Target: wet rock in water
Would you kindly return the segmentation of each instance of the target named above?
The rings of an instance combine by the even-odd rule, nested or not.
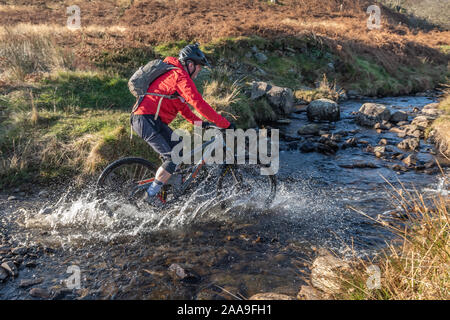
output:
[[[319,135],[320,129],[321,131],[321,126],[318,124],[309,124],[303,126],[298,129],[298,134],[301,135]]]
[[[386,151],[386,146],[377,146],[376,147],[375,146],[373,150],[374,152],[385,153]]]
[[[30,261],[28,262],[24,265],[28,268],[35,268],[37,265],[35,261]]]
[[[443,114],[444,114],[444,110],[439,109],[439,103],[432,103],[427,105],[422,108],[421,113],[431,117],[436,118]]]
[[[402,153],[398,152],[398,153],[393,154],[392,158],[394,159],[401,160],[403,159],[405,155]]]
[[[54,210],[50,207],[46,207],[42,208],[39,212],[40,215],[50,215],[53,211]]]
[[[398,164],[393,164],[395,165],[390,166],[391,169],[395,171],[400,171],[404,172],[409,170],[407,168],[403,166]]]
[[[342,140],[342,136],[339,134],[331,134],[333,135],[329,138],[333,141],[336,142],[340,142]]]
[[[327,155],[332,155],[336,153],[336,149],[332,147],[332,146],[327,143],[328,144],[322,143],[318,143],[316,147],[317,148],[317,152]]]
[[[73,293],[74,293],[73,289],[65,288],[58,288],[53,291],[54,293],[51,298],[53,299],[51,300],[60,300],[64,298],[72,298],[72,299],[76,297]]]
[[[401,161],[403,162],[403,163],[409,167],[416,165],[417,161],[417,156],[413,154],[411,154],[409,155]]]
[[[312,286],[326,293],[333,293],[340,290],[342,281],[341,280],[340,272],[345,271],[349,271],[350,267],[348,263],[342,260],[335,257],[329,252],[325,250],[321,250],[319,255],[314,261],[311,268],[311,282]]]
[[[18,271],[16,266],[12,261],[9,261],[2,263],[1,266],[4,270],[5,269],[11,276],[16,277],[18,275]]]
[[[383,138],[377,143],[380,145],[387,145],[388,143],[387,139]]]
[[[1,246],[3,247],[0,247],[0,254],[6,254],[10,252],[10,248],[5,246]]]
[[[45,280],[42,278],[38,278],[34,279],[25,279],[20,281],[19,287],[24,288],[25,288],[39,284],[43,282]]]
[[[365,169],[363,168],[375,169],[380,167],[375,164],[370,162],[357,162],[353,164],[353,168],[358,168]]]
[[[349,169],[360,168],[358,169],[370,168],[372,169],[379,168],[378,166],[372,163],[368,162],[355,162],[357,163],[349,164],[339,164],[340,167]]]
[[[409,124],[409,122],[407,121],[401,121],[397,123],[397,126],[404,126]]]
[[[0,268],[0,282],[2,282],[8,278],[9,274],[6,270],[1,267]]]
[[[277,293],[273,293],[267,292],[269,293],[259,293],[254,295],[249,298],[249,300],[295,300],[295,298],[287,295]]]
[[[24,247],[16,247],[11,250],[11,253],[15,255],[23,255],[27,253],[28,252],[28,248]]]
[[[334,122],[340,120],[340,109],[339,105],[335,102],[331,100],[327,99],[319,99],[313,101],[308,105],[307,110],[307,116],[310,121],[332,121]]]
[[[268,98],[269,104],[273,107],[277,109],[278,113],[287,114],[291,113],[293,110],[293,103],[294,99],[293,92],[290,88],[285,88],[273,86],[266,92],[266,97]]]
[[[9,201],[13,201],[18,200],[18,198],[14,196],[10,196],[6,199]]]
[[[51,297],[51,293],[49,290],[41,288],[32,288],[29,292],[30,296],[37,298],[45,299],[49,299]]]
[[[406,112],[402,111],[395,111],[391,116],[389,121],[394,123],[398,123],[403,121],[407,121],[408,119],[408,114]]]
[[[410,150],[414,151],[418,149],[420,145],[420,142],[418,138],[407,138],[400,142],[397,146],[398,148],[406,150]]]
[[[302,285],[300,291],[298,292],[297,299],[302,300],[323,300],[324,298],[324,293],[311,286],[308,286]]]
[[[300,146],[300,150],[305,153],[314,152],[316,149],[316,144],[311,142],[305,142]]]
[[[178,264],[174,263],[169,266],[168,270],[180,280],[185,281],[183,282],[195,283],[199,282],[201,279],[201,277],[192,271],[186,269],[182,267]]]
[[[426,116],[417,116],[416,119],[415,117],[411,123],[412,125],[416,125],[419,129],[424,130],[431,124],[431,120]]]
[[[49,195],[48,191],[44,190],[43,190],[39,192],[38,195],[39,197],[43,198],[47,198]]]
[[[293,121],[292,120],[288,119],[278,119],[276,122],[276,123],[281,124],[289,124]]]
[[[389,109],[385,105],[373,103],[365,103],[359,110],[356,116],[355,120],[359,125],[367,127],[373,127],[376,123],[384,121],[389,121],[391,115]]]
[[[351,147],[356,147],[358,144],[358,140],[354,137],[351,138],[346,140],[342,146],[342,149],[345,149]]]
[[[403,138],[406,136],[406,131],[407,130],[396,127],[394,127],[389,130],[389,132],[391,132],[396,133],[398,137]]]

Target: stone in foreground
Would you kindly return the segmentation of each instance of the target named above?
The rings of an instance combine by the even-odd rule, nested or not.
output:
[[[313,101],[308,105],[307,110],[307,116],[310,121],[330,121],[334,122],[340,120],[340,109],[339,105],[335,102],[331,100],[327,99],[319,99]]]

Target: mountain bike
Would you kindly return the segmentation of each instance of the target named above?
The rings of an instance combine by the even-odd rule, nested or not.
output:
[[[201,159],[194,164],[180,164],[169,180],[162,188],[158,196],[166,206],[179,200],[182,196],[191,194],[202,184],[215,198],[223,207],[227,202],[239,200],[250,201],[267,206],[271,204],[276,194],[277,184],[276,175],[261,175],[261,168],[269,166],[261,164],[258,160],[255,164],[237,164],[237,153],[226,146],[225,139],[225,129],[211,126],[216,132],[212,139],[204,143],[199,147],[191,151],[187,159],[192,159],[197,152],[201,152]],[[126,157],[113,162],[106,167],[98,178],[97,184],[99,191],[109,195],[113,193],[115,197],[121,197],[129,201],[136,201],[145,191],[154,180],[158,166],[146,159],[133,157]],[[231,151],[235,161],[231,164],[222,164],[216,165],[208,164],[211,157],[216,148],[223,148],[224,154]],[[249,159],[248,147],[244,153]]]

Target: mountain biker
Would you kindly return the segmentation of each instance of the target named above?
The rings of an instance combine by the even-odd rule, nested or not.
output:
[[[163,186],[170,178],[176,168],[176,164],[171,160],[171,151],[180,141],[171,141],[172,131],[168,125],[172,122],[178,113],[191,123],[207,128],[210,122],[204,122],[191,111],[187,103],[194,107],[199,113],[209,121],[222,128],[236,128],[233,124],[219,114],[202,98],[193,81],[197,76],[203,66],[211,67],[203,52],[198,48],[198,44],[192,44],[187,46],[180,51],[178,59],[174,57],[168,57],[164,59],[165,63],[170,64],[176,67],[159,77],[151,83],[147,91],[153,93],[164,95],[178,95],[180,99],[161,99],[154,95],[146,95],[132,115],[131,120],[133,130],[151,146],[161,156],[163,163],[158,169],[154,180],[147,190],[145,200],[154,205],[158,200],[157,196]],[[157,102],[160,102],[159,110]]]

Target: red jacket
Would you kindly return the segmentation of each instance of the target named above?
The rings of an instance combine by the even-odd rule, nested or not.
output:
[[[187,103],[194,107],[199,113],[209,121],[222,128],[227,128],[230,124],[227,120],[216,112],[202,97],[189,75],[184,69],[179,60],[173,57],[167,57],[164,62],[180,68],[169,71],[158,78],[150,85],[147,91],[149,93],[155,93],[167,95],[171,95],[177,92],[187,102],[183,102],[179,99],[163,99],[161,105],[160,110],[158,115],[164,123],[168,124],[174,120],[179,111],[186,120],[192,123],[202,120],[191,111]],[[146,95],[137,109],[134,114],[155,114],[160,97],[150,95]]]

